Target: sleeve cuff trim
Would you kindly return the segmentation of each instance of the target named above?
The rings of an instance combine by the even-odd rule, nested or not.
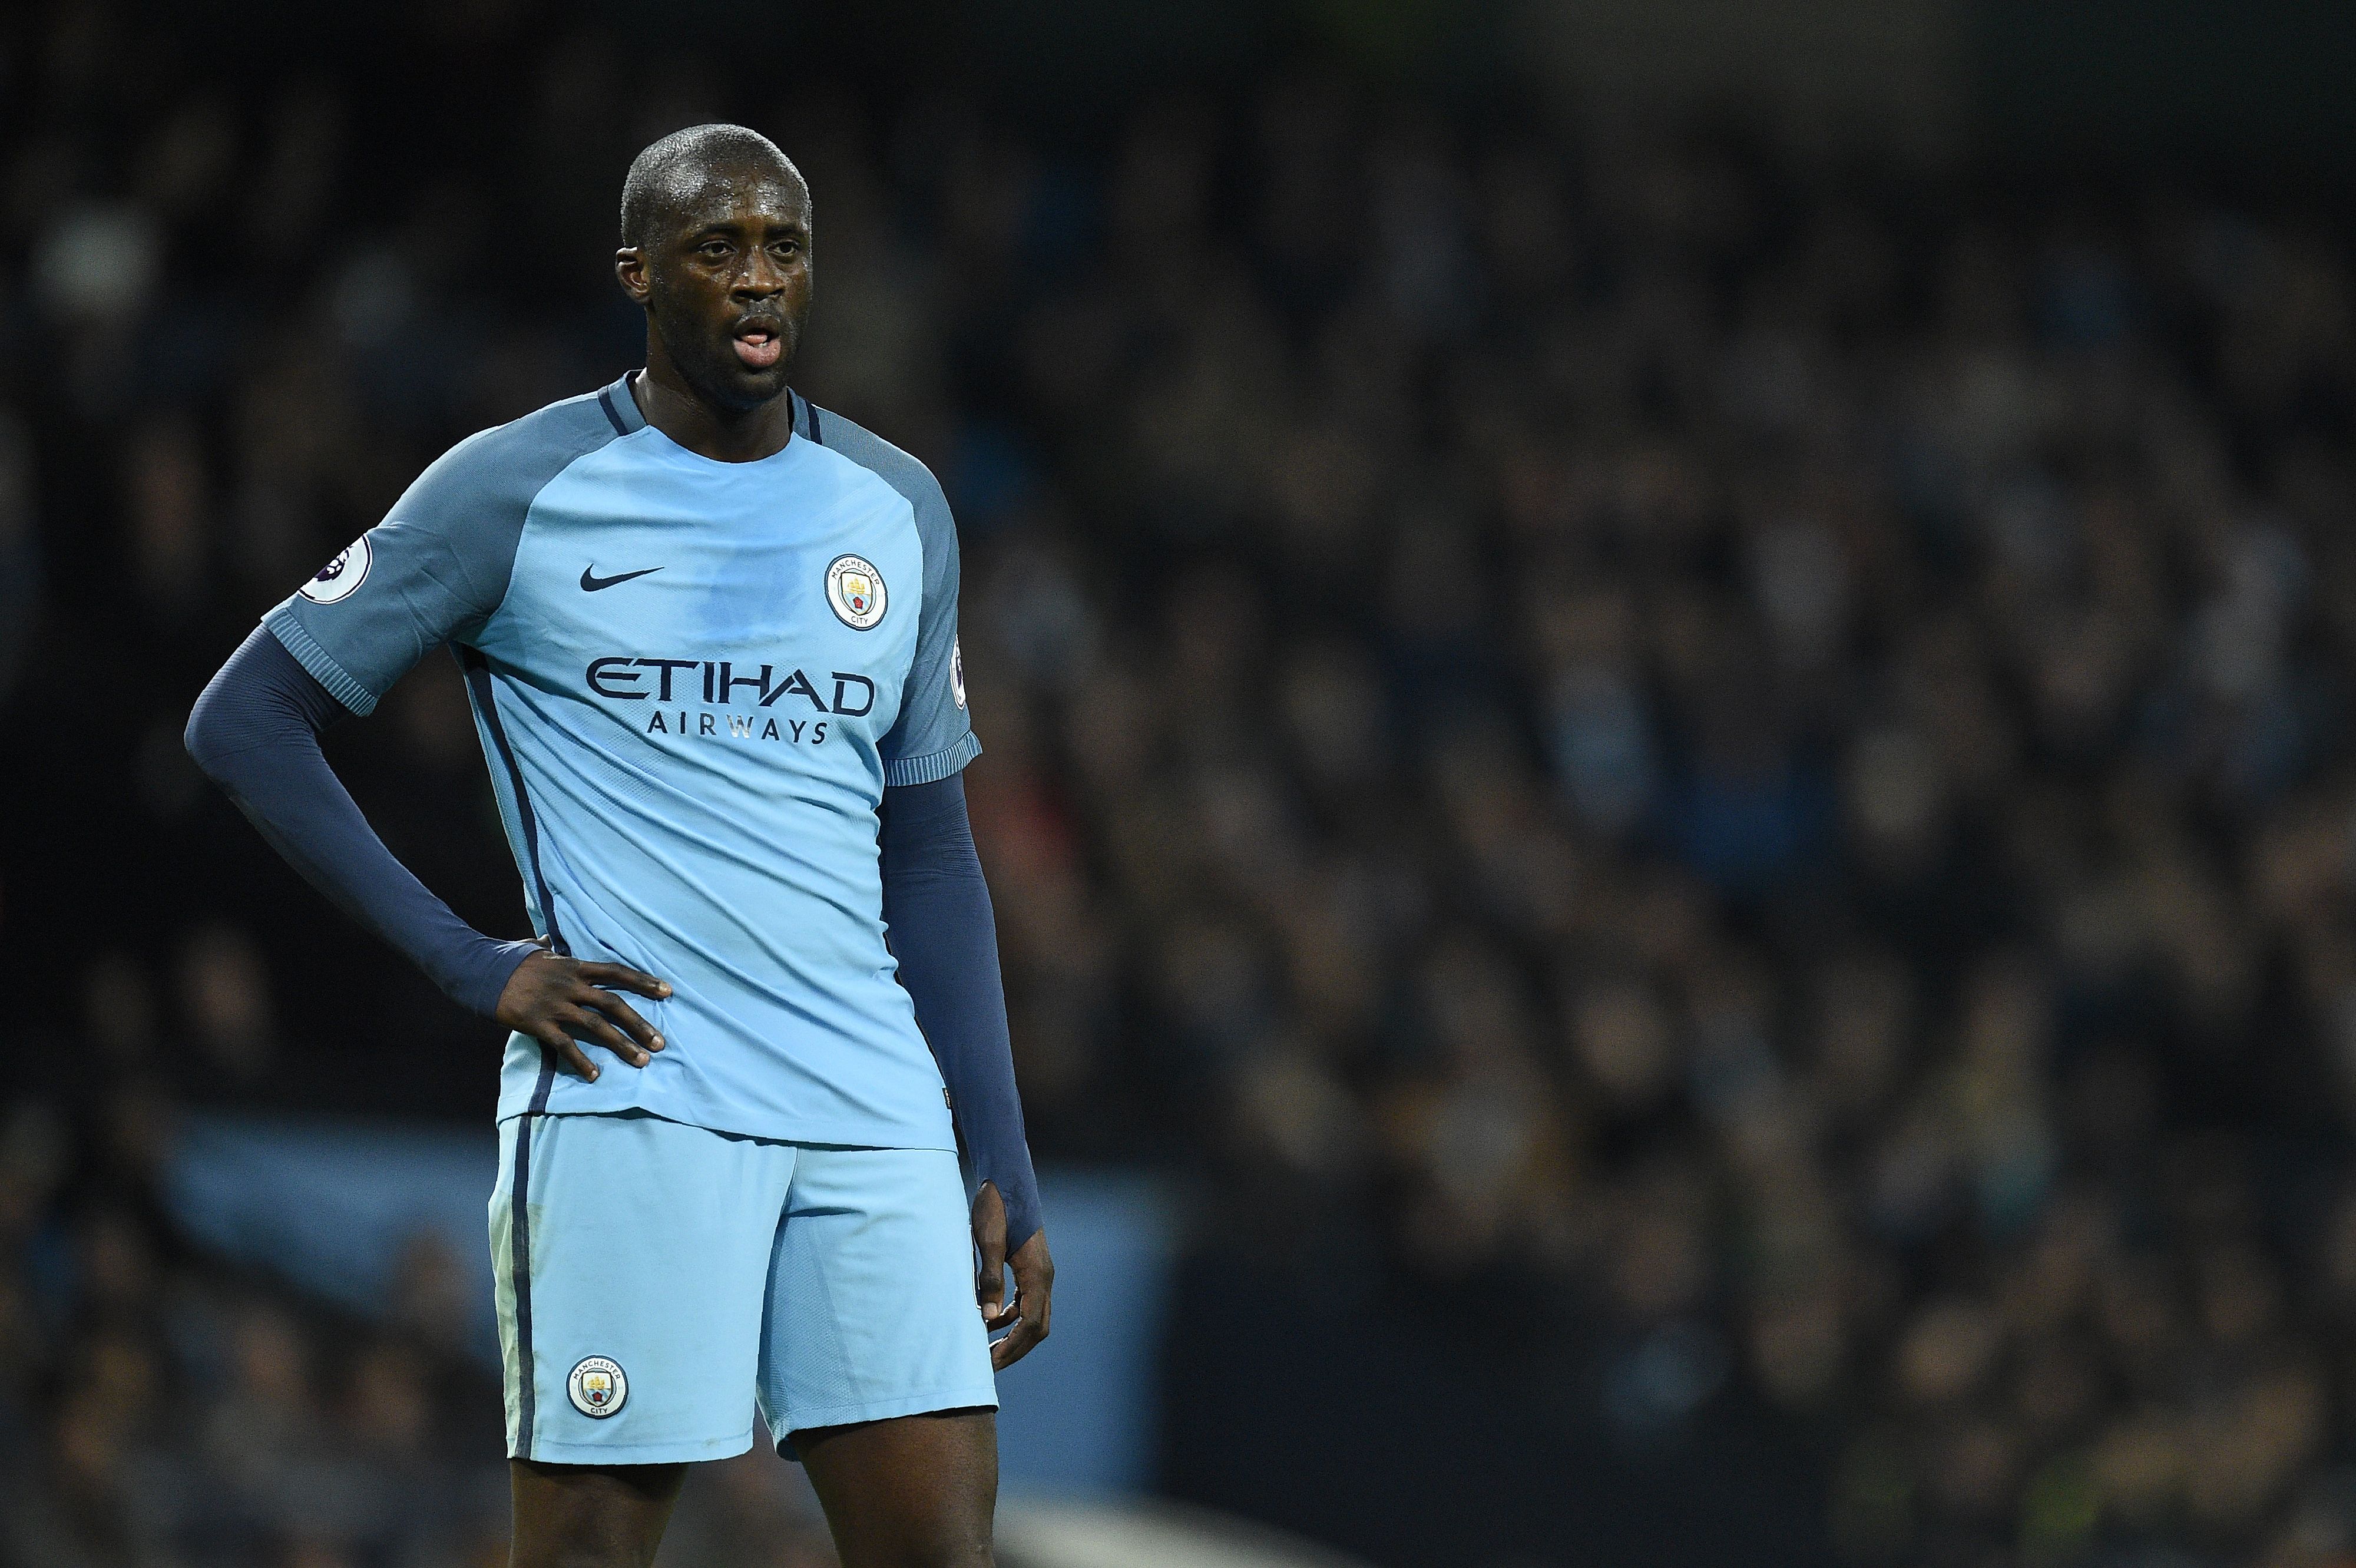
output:
[[[969,730],[949,748],[918,757],[900,758],[888,763],[884,770],[884,783],[887,788],[904,788],[937,782],[962,769],[982,752],[977,734]]]
[[[263,624],[299,664],[356,716],[367,716],[377,703],[378,697],[353,677],[308,633],[289,605],[281,604],[263,617]]]

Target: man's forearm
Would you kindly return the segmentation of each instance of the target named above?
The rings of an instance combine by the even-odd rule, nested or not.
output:
[[[1041,1228],[1043,1220],[1015,1079],[991,905],[971,833],[959,775],[935,783],[886,789],[883,814],[882,852],[884,916],[899,973],[950,1092],[955,1118],[977,1178],[995,1186],[1005,1206],[1010,1255]]]
[[[340,908],[410,957],[450,996],[475,1012],[493,1016],[505,983],[534,944],[496,941],[473,929],[418,881],[384,845],[328,765],[316,736],[346,710],[266,629],[256,629],[209,683],[191,714],[186,738],[190,754],[290,864]]]

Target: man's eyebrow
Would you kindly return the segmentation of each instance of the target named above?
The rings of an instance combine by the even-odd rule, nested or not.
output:
[[[684,231],[684,243],[701,244],[715,238],[736,240],[748,238],[755,235],[772,236],[782,234],[807,240],[810,231],[809,222],[800,219],[737,220],[733,219],[713,220]]]

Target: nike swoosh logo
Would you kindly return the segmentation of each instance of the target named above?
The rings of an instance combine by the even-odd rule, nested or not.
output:
[[[594,593],[664,569],[660,567],[648,568],[601,578],[594,575],[593,564],[584,567],[579,585],[583,591]]]

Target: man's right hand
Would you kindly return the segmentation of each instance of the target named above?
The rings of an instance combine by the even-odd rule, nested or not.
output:
[[[584,1041],[603,1046],[631,1067],[645,1068],[652,1052],[665,1048],[662,1036],[608,986],[655,1000],[667,1000],[673,993],[669,983],[620,964],[584,961],[544,951],[529,955],[510,976],[500,995],[495,1016],[499,1023],[536,1040],[584,1080],[595,1081],[600,1071],[581,1047]]]

